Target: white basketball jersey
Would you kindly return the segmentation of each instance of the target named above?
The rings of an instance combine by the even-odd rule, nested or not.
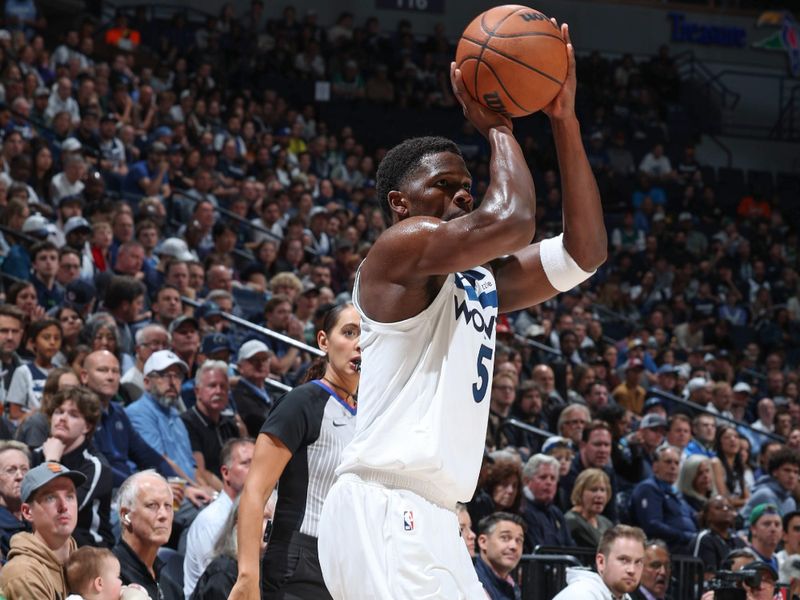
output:
[[[418,315],[396,323],[380,323],[369,319],[359,305],[359,276],[355,280],[353,302],[361,316],[362,365],[354,440],[344,449],[337,474],[350,472],[392,486],[410,490],[433,502],[452,509],[457,501],[469,501],[473,496],[482,460],[488,418],[495,346],[495,328],[498,311],[497,290],[492,273],[486,268],[478,267],[465,272],[450,274],[432,303]]]

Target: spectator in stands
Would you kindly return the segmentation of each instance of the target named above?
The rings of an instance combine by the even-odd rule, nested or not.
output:
[[[50,436],[41,447],[34,451],[31,463],[36,466],[45,462],[58,462],[75,471],[83,473],[87,480],[77,487],[78,509],[78,518],[74,536],[78,545],[99,545],[109,547],[113,544],[113,535],[111,530],[110,511],[113,478],[111,470],[105,459],[92,445],[92,436],[100,416],[101,407],[98,397],[87,388],[73,387],[56,393],[45,409],[51,423]]]
[[[145,386],[145,392],[140,399],[128,406],[125,411],[133,427],[146,443],[164,457],[183,478],[190,482],[195,482],[195,473],[196,465],[192,452],[188,433],[176,407],[180,394],[181,385],[188,372],[188,367],[177,355],[167,349],[153,353],[145,364],[143,373]]]
[[[729,553],[745,546],[744,542],[735,532],[736,512],[731,503],[724,497],[717,494],[708,501],[700,514],[699,522],[702,529],[698,535],[693,546],[693,555],[703,561],[705,579],[710,579],[721,569],[724,562]]]
[[[146,289],[143,284],[132,277],[126,276],[114,276],[111,280],[106,291],[104,303],[106,307],[113,316],[119,332],[120,342],[120,351],[130,355],[134,354],[135,347],[133,335],[131,331],[131,325],[141,318],[141,314],[143,310]]]
[[[583,431],[579,449],[566,476],[562,478],[559,485],[570,498],[576,480],[580,472],[588,468],[595,468],[603,470],[610,479],[612,490],[612,499],[616,496],[617,488],[617,482],[616,475],[610,463],[612,444],[612,436],[609,425],[603,421],[593,421]],[[611,498],[603,514],[613,522],[617,520],[617,511]]]
[[[138,584],[144,587],[151,598],[163,598],[159,578],[163,564],[157,555],[159,549],[166,544],[170,537],[173,521],[173,494],[169,484],[162,476],[149,469],[136,473],[127,479],[120,488],[118,498],[120,519],[122,527],[120,540],[112,551],[121,564],[120,578],[123,584]]]
[[[635,358],[631,358],[628,362],[625,368],[625,378],[623,382],[613,390],[612,396],[617,403],[636,414],[641,414],[646,395],[646,390],[639,384],[644,369],[644,365],[641,359]]]
[[[743,442],[742,438],[734,427],[727,425],[719,425],[717,430],[714,448],[719,461],[712,461],[712,465],[715,487],[720,494],[728,499],[735,510],[739,510],[746,502],[750,495],[750,486],[745,481],[745,464],[741,453]]]
[[[255,444],[250,438],[234,438],[227,441],[222,448],[219,459],[221,465],[222,489],[216,499],[200,512],[193,522],[188,531],[185,556],[183,564],[184,572],[184,595],[190,597],[200,576],[213,558],[212,554],[216,540],[226,533],[222,529],[235,502],[241,492],[251,464]]]
[[[265,327],[293,338],[299,341],[304,341],[302,323],[292,316],[292,305],[287,296],[279,295],[274,295],[267,303],[264,309],[265,319]],[[280,375],[284,375],[291,369],[299,355],[298,349],[274,338],[265,338],[265,342],[274,355],[270,366],[271,372]]]
[[[108,351],[103,350],[90,353],[85,359],[80,375],[81,384],[87,387],[97,395],[101,402],[102,412],[94,437],[95,446],[106,458],[111,466],[114,478],[114,487],[119,487],[125,479],[135,472],[131,462],[138,469],[156,468],[165,476],[174,476],[175,472],[162,456],[146,443],[135,430],[120,403],[114,400],[118,396],[120,375],[118,359]]]
[[[605,598],[624,597],[634,591],[639,585],[644,563],[645,551],[645,534],[640,528],[623,525],[616,525],[605,532],[598,547],[595,559],[596,572],[578,568],[567,569],[567,587],[552,600],[570,600],[574,598]]]
[[[49,373],[54,366],[52,360],[60,350],[62,337],[60,323],[53,319],[43,319],[32,322],[26,329],[26,337],[35,357],[33,361],[22,365],[14,371],[7,395],[6,402],[9,409],[9,418],[13,423],[22,418],[24,414],[37,410],[40,406],[45,381]]]
[[[669,445],[675,447],[680,451],[682,456],[685,449],[691,441],[691,420],[685,414],[677,413],[669,418],[666,440]]]
[[[716,421],[713,416],[702,413],[695,416],[692,422],[693,437],[684,450],[684,456],[687,457],[697,454],[711,458],[715,458],[716,454],[713,447],[716,435]]]
[[[16,533],[30,531],[30,525],[23,517],[21,509],[21,484],[24,477],[30,468],[30,453],[28,447],[18,441],[4,440],[0,442],[0,551],[3,557],[7,557],[10,547],[10,540]]]
[[[702,511],[712,494],[716,492],[714,488],[711,463],[711,459],[700,454],[693,454],[685,458],[681,465],[677,488],[685,500],[697,514]]]
[[[486,445],[488,449],[502,448],[508,446],[509,442],[504,435],[505,430],[503,426],[510,413],[516,391],[517,379],[515,375],[505,372],[495,374],[493,379],[490,397],[490,410],[487,430]]]
[[[146,159],[133,163],[123,181],[122,186],[122,192],[133,198],[140,198],[144,196],[157,196],[164,199],[170,196],[171,192],[168,177],[169,163],[166,158],[167,147],[161,141],[155,141],[150,146]]]
[[[764,504],[771,504],[777,506],[783,515],[796,510],[796,503],[793,495],[793,491],[797,485],[800,474],[800,456],[792,448],[778,448],[768,459],[768,473],[759,478],[752,490],[751,496],[742,510],[742,515],[746,520],[751,512],[757,506]]]
[[[467,506],[459,502],[456,506],[456,512],[459,524],[459,533],[465,544],[470,557],[474,559],[476,554],[476,535],[472,528],[472,523]]]
[[[656,450],[665,440],[667,420],[664,416],[654,413],[644,415],[637,430],[623,438],[621,443],[622,449],[620,453],[624,458],[623,464],[628,466],[628,472],[636,476],[625,478],[631,483],[640,481],[652,475],[652,467]],[[624,477],[624,471],[615,467]],[[616,454],[612,453],[612,462]]]
[[[750,542],[750,548],[755,552],[759,559],[771,565],[777,573],[778,562],[775,554],[782,538],[782,521],[779,508],[773,504],[760,504],[753,508],[747,521],[749,525],[748,538]]]
[[[25,316],[18,308],[5,304],[0,304],[0,402],[5,403],[13,375],[16,369],[22,364],[22,360],[17,352],[23,339]]]
[[[170,335],[162,325],[155,323],[144,326],[135,333],[135,365],[127,370],[123,375],[120,381],[120,385],[124,390],[130,402],[137,400],[144,393],[145,389],[143,370],[144,365],[153,352],[170,348]]]
[[[52,242],[46,241],[38,243],[31,248],[30,253],[33,264],[33,271],[30,279],[36,289],[38,304],[48,311],[57,307],[64,301],[64,288],[55,280],[58,269],[58,249]]]
[[[511,574],[517,566],[521,557],[525,532],[525,523],[518,515],[502,512],[496,512],[481,519],[478,528],[478,542],[479,552],[475,564],[478,579],[484,587],[487,595],[492,600],[518,600],[521,596],[521,591],[517,582]]]
[[[696,536],[697,528],[691,508],[681,496],[675,492],[673,486],[678,480],[680,465],[680,455],[678,449],[665,444],[656,451],[656,460],[653,465],[653,476],[636,485],[631,495],[630,508],[633,520],[641,525],[645,532],[652,537],[657,537],[664,540],[673,552],[678,553],[688,549]]]
[[[554,503],[558,487],[559,471],[559,462],[554,458],[540,453],[531,457],[525,465],[522,476],[524,501],[520,509],[526,525],[525,538],[525,553],[531,553],[538,545],[564,547],[574,545],[563,514]]]
[[[63,566],[69,556],[76,548],[72,533],[76,526],[78,509],[76,486],[83,484],[86,476],[57,463],[49,462],[28,471],[21,484],[21,511],[24,519],[32,524],[33,533],[22,532],[16,535],[11,542],[7,562],[0,573],[0,586],[9,600],[19,600],[66,597],[68,592],[63,574]]]
[[[557,426],[557,430],[560,435],[572,441],[573,445],[577,446],[580,444],[585,428],[591,423],[591,416],[587,407],[581,404],[572,404],[565,406],[558,417]]]
[[[228,412],[229,394],[228,368],[226,363],[218,360],[206,360],[199,368],[195,376],[195,384],[196,404],[181,415],[189,438],[193,458],[196,465],[196,480],[201,485],[219,492],[223,487],[223,483],[220,479],[220,458],[223,446],[227,441],[238,437],[241,433],[236,420],[232,414],[222,414]]]
[[[196,361],[200,348],[199,323],[194,317],[183,315],[174,320],[170,325],[169,330],[171,337],[171,350],[187,365],[188,373],[193,373],[196,368]]]
[[[485,517],[497,511],[519,514],[522,495],[522,466],[516,458],[495,458],[493,462],[486,465],[473,500],[467,505],[472,522],[478,523]]]
[[[245,425],[249,436],[254,437],[258,434],[272,406],[273,402],[264,382],[270,373],[269,367],[270,353],[269,348],[262,342],[258,340],[250,340],[241,346],[238,353],[238,361],[237,365],[240,376],[232,391],[233,396],[236,400],[237,412]]]
[[[779,582],[788,584],[791,583],[792,579],[796,579],[796,568],[792,563],[800,558],[800,511],[793,511],[784,515],[782,519],[783,533],[783,547],[776,555],[779,567]]]
[[[571,537],[577,546],[596,549],[604,532],[613,526],[613,523],[602,514],[612,497],[611,483],[607,475],[600,469],[590,468],[581,472],[577,478],[571,496],[572,509],[566,513],[565,518]]]
[[[631,600],[667,600],[667,591],[670,585],[671,573],[672,568],[670,552],[666,544],[660,539],[646,540],[644,561],[639,588],[630,594]]]

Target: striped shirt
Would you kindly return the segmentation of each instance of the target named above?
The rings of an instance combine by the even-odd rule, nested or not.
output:
[[[335,479],[335,470],[340,461],[342,451],[352,438],[355,430],[355,411],[322,381],[315,380],[298,387],[281,398],[266,420],[261,431],[278,439],[291,451],[292,457],[281,475],[278,486],[278,500],[273,521],[272,539],[289,540],[293,531],[314,537],[318,536],[318,525],[323,503]]]

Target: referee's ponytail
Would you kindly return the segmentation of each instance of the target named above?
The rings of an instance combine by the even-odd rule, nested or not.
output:
[[[337,325],[341,313],[347,308],[353,305],[350,301],[332,306],[325,314],[322,323],[321,331],[324,331],[329,337]],[[303,383],[317,379],[321,379],[325,374],[328,362],[328,355],[316,358],[309,367],[306,372],[302,382]]]

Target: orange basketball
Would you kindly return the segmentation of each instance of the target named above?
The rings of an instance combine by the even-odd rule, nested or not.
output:
[[[543,108],[556,96],[566,78],[568,63],[566,45],[558,27],[539,11],[521,5],[502,5],[488,10],[476,17],[466,28],[457,46],[456,65],[461,69],[466,89],[470,95],[486,107],[513,117],[525,116]]]

